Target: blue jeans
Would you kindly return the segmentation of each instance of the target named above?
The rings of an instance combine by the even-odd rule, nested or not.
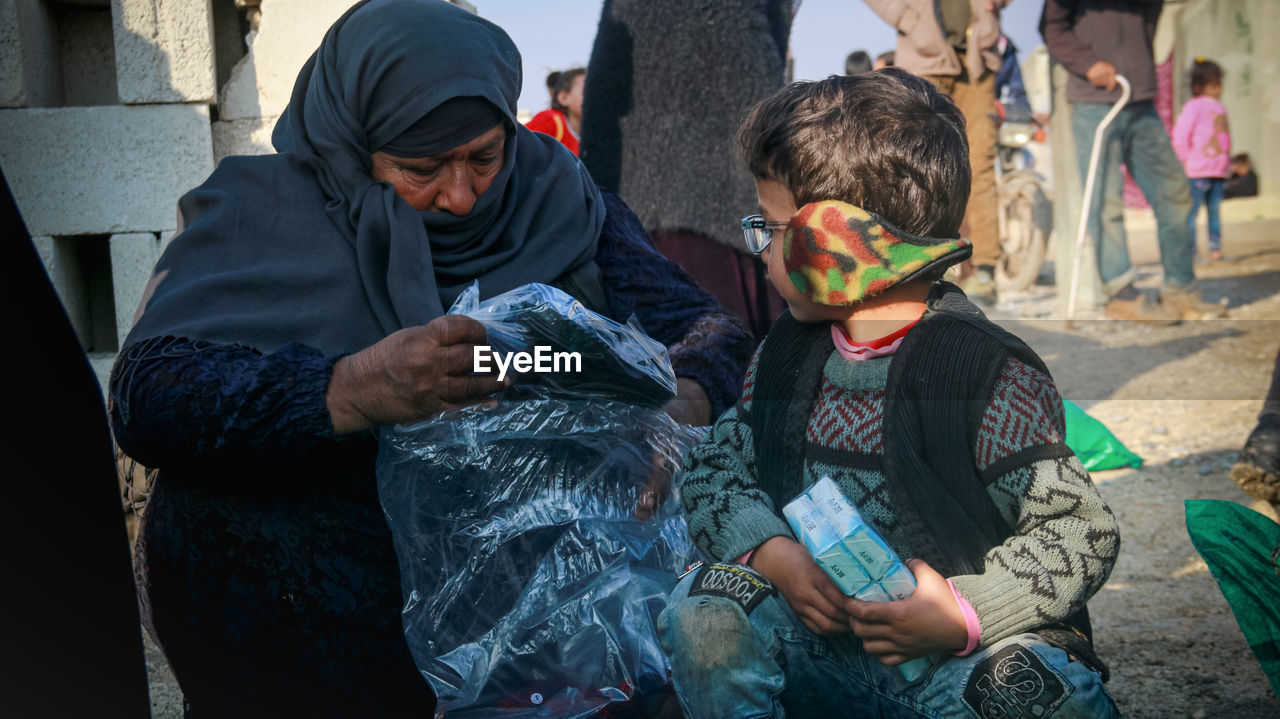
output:
[[[1187,229],[1187,216],[1191,208],[1191,195],[1184,170],[1172,147],[1165,129],[1151,101],[1143,101],[1126,106],[1112,122],[1104,136],[1089,218],[1089,232],[1097,251],[1097,265],[1105,291],[1110,295],[1130,284],[1134,278],[1123,223],[1123,163],[1154,210],[1165,286],[1187,289],[1194,281],[1193,264],[1194,246],[1192,236]],[[1076,103],[1072,105],[1072,127],[1077,160],[1082,180],[1086,179],[1095,130],[1111,106],[1106,104]]]
[[[786,602],[761,575],[742,565],[707,565],[682,578],[657,622],[660,640],[671,661],[674,685],[686,715],[692,719],[714,718],[874,716],[884,718],[1008,719],[1015,717],[1102,719],[1120,716],[1099,675],[1032,633],[1010,637],[963,658],[946,655],[930,657],[930,667],[913,682],[908,682],[897,667],[886,667],[862,650],[860,641],[852,634],[826,637],[813,634],[794,616]],[[697,580],[703,573],[731,566],[709,589]]]
[[[1219,207],[1223,199],[1225,184],[1224,178],[1194,178],[1189,180],[1190,184],[1192,203],[1186,222],[1194,247],[1195,229],[1196,220],[1202,201],[1205,205],[1208,219],[1209,247],[1211,251],[1221,251],[1221,231],[1219,213]]]

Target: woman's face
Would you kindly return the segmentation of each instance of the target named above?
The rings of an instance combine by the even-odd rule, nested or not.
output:
[[[469,213],[480,196],[487,190],[503,167],[506,134],[503,125],[498,125],[471,141],[438,155],[422,158],[400,158],[381,152],[372,153],[371,179],[390,183],[398,195],[416,210],[446,212],[460,216]]]

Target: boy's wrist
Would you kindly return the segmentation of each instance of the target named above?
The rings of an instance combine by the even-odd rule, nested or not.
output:
[[[981,627],[976,612],[971,605],[960,593],[948,578],[947,583],[960,610],[964,620],[967,637],[965,647],[952,653],[956,656],[966,656],[972,653],[979,644],[981,633]]]
[[[796,542],[788,537],[778,535],[768,539],[747,553],[747,565],[772,581],[776,578],[775,566],[773,560],[781,555],[785,558],[790,545],[800,546]]]

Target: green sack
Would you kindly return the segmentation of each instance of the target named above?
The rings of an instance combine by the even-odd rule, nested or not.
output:
[[[1268,678],[1273,692],[1280,698],[1280,568],[1277,563],[1280,546],[1280,525],[1263,515],[1235,502],[1219,500],[1185,500],[1185,509],[1187,529],[1194,546],[1208,565],[1230,607],[1250,647]]]
[[[1070,401],[1064,399],[1066,434],[1065,443],[1080,459],[1087,470],[1092,471],[1106,470],[1124,466],[1139,467],[1143,464],[1142,458],[1130,451],[1099,421]]]

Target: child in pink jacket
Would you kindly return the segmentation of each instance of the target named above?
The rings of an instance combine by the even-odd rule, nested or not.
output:
[[[1230,174],[1230,137],[1226,111],[1219,99],[1222,93],[1222,70],[1215,62],[1198,57],[1191,72],[1191,86],[1194,97],[1184,107],[1173,129],[1172,142],[1175,150],[1182,162],[1191,185],[1192,205],[1187,221],[1193,240],[1195,235],[1195,223],[1201,202],[1207,207],[1209,233],[1209,262],[1223,259],[1219,210],[1226,179]]]

